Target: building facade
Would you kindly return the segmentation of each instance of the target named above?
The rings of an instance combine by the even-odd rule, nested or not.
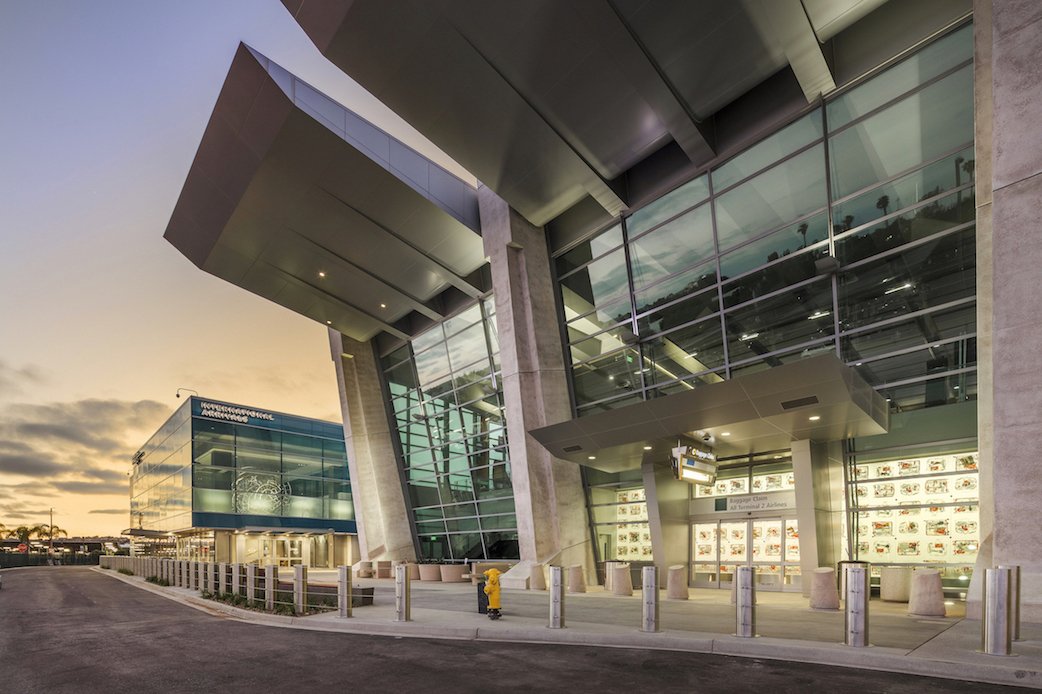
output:
[[[1038,12],[1008,0],[710,2],[509,4],[283,1],[321,52],[475,176],[477,187],[459,179],[247,47],[240,47],[165,236],[200,268],[327,325],[340,390],[361,558],[517,559],[503,585],[524,586],[536,566],[581,563],[594,582],[607,561],[688,566],[691,586],[729,587],[736,565],[753,564],[761,589],[807,590],[800,578],[815,567],[858,558],[878,567],[928,564],[941,570],[945,589],[977,610],[975,568],[1020,564],[1027,619],[1042,619],[1042,547],[1033,529],[1042,480],[1032,466],[1032,432],[1039,428],[1031,360],[1039,329],[1032,197],[1042,152],[1035,125],[1040,83],[1024,60],[1039,48]],[[678,480],[670,458],[678,444],[714,457],[719,467],[712,485]]]
[[[134,552],[206,561],[333,567],[356,556],[354,510],[342,427],[338,424],[267,411],[191,396],[134,456],[130,481],[130,528],[124,534],[134,538]]]

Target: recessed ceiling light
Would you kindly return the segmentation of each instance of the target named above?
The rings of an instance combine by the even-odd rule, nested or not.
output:
[[[809,417],[809,420],[812,421],[817,421],[821,419],[821,417],[817,415],[816,415]]]
[[[386,308],[386,304],[385,303],[381,303],[380,306],[380,308]]]
[[[652,450],[652,446],[643,446],[644,450]]]
[[[328,320],[325,322],[329,325],[331,325],[331,321],[329,320]]]
[[[592,455],[587,457],[589,458],[587,459],[591,460],[595,460],[596,458],[597,457]]]
[[[318,273],[319,277],[325,277],[325,272],[323,271],[321,271]]]
[[[724,436],[729,436],[732,434],[729,432],[722,432],[721,435]]]
[[[689,354],[684,358],[693,358],[697,356],[697,352],[693,352]]]
[[[779,459],[783,456],[779,455],[775,455],[774,458],[775,459]]]

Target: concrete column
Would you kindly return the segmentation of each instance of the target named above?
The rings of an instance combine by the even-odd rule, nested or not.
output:
[[[654,565],[659,568],[658,575],[660,581],[666,580],[671,566],[680,565],[687,566],[689,562],[691,522],[688,518],[691,489],[690,483],[677,480],[669,466],[645,462],[642,471],[651,534]],[[687,587],[685,582],[685,597]]]
[[[249,603],[253,603],[256,596],[256,587],[257,565],[252,563],[246,565],[246,597]]]
[[[978,253],[979,462],[980,516],[982,544],[966,614],[979,617],[980,585],[984,568],[997,564],[1022,565],[1022,620],[1042,623],[1042,511],[1042,477],[1037,473],[1038,443],[1042,435],[1042,371],[1036,366],[1042,357],[1042,282],[1038,282],[1042,259],[1042,219],[1037,210],[1042,194],[1042,120],[1037,104],[1042,103],[1042,66],[1037,57],[1042,51],[1042,5],[1008,0],[975,0],[975,157]]]
[[[842,451],[839,442],[819,443],[804,440],[793,442],[791,448],[795,483],[796,515],[799,526],[799,538],[803,596],[809,598],[811,594],[813,569],[820,567],[835,567],[840,559],[842,535],[843,491]]]
[[[371,344],[355,341],[330,328],[329,334],[332,357],[336,365],[359,545],[362,560],[416,560],[416,554],[396,456],[394,450],[375,358]]]
[[[228,563],[224,562],[218,563],[219,578],[217,587],[220,593],[228,593]]]
[[[488,188],[479,189],[479,204],[484,250],[490,259],[502,368],[502,379],[513,487],[518,526],[521,562],[501,579],[503,587],[524,587],[534,563],[583,564],[588,585],[597,583],[583,487],[578,465],[554,458],[526,432],[571,419],[567,380],[544,229],[534,227]]]

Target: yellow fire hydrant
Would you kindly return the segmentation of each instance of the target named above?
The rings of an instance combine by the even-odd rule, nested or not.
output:
[[[486,584],[483,590],[488,597],[488,617],[492,620],[497,620],[501,617],[500,590],[499,577],[501,573],[498,569],[493,568],[483,572],[486,579]]]

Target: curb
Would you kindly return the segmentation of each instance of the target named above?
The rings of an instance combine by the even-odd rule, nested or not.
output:
[[[95,571],[209,614],[252,624],[337,633],[361,635],[469,640],[499,643],[528,643],[674,651],[798,662],[890,672],[947,679],[1042,689],[1042,671],[949,660],[933,660],[912,656],[913,650],[878,647],[856,649],[840,644],[760,637],[749,639],[711,633],[668,631],[655,633],[607,631],[603,625],[575,624],[569,629],[529,628],[456,627],[410,622],[361,623],[338,619],[315,621],[314,617],[293,617],[255,612],[194,596],[171,593],[169,588],[148,584],[142,579],[92,567]]]

